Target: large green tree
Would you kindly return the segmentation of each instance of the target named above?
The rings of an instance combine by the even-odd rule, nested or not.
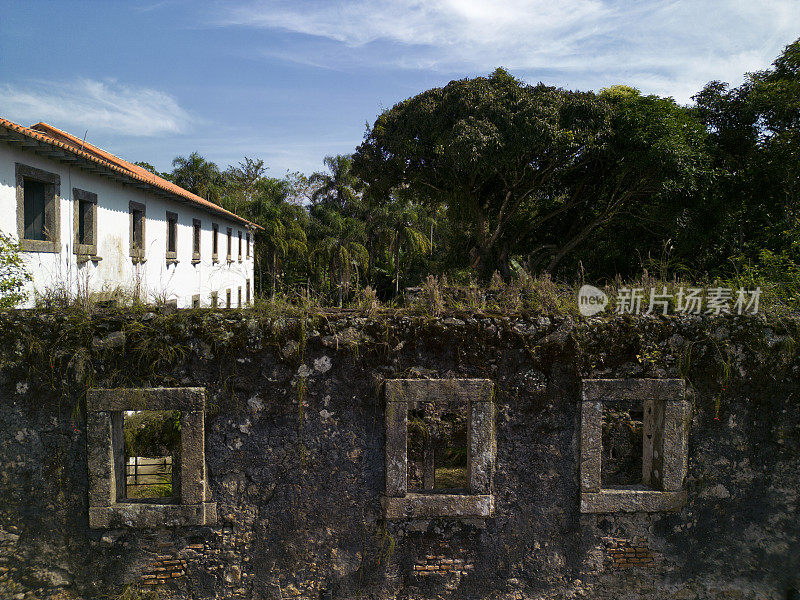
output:
[[[540,227],[562,211],[563,200],[553,196],[553,182],[560,172],[580,166],[590,147],[601,142],[607,132],[610,113],[608,105],[591,94],[576,93],[542,85],[526,85],[500,68],[490,76],[454,81],[443,88],[431,89],[396,105],[379,116],[355,154],[354,172],[369,183],[374,193],[388,194],[390,189],[408,186],[420,197],[433,204],[442,203],[448,207],[449,217],[471,234],[470,264],[488,275],[496,266],[505,267],[511,253],[528,231],[510,225],[522,212],[534,218],[528,222],[530,231]],[[541,201],[547,195],[549,203]]]
[[[769,69],[746,75],[744,83],[734,88],[718,81],[712,81],[696,96],[697,112],[708,128],[710,153],[714,158],[715,175],[704,202],[694,215],[697,235],[689,244],[699,250],[708,269],[722,272],[745,265],[757,265],[766,261],[781,265],[769,275],[780,279],[787,271],[786,264],[800,264],[800,213],[798,209],[800,197],[800,39],[785,48]],[[703,224],[714,223],[713,236]]]

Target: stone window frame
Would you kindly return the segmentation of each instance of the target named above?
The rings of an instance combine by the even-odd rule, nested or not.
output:
[[[74,252],[80,259],[97,261],[100,258],[97,256],[98,238],[98,224],[97,215],[98,197],[96,193],[91,192],[77,188],[73,188],[73,222],[74,244]],[[81,244],[79,238],[81,212],[80,214],[80,203],[90,203],[92,207],[89,226],[92,244]]]
[[[193,225],[193,238],[192,245],[193,243],[192,260],[192,264],[197,264],[201,262],[201,250],[202,228],[202,221],[194,217],[192,221]]]
[[[580,453],[580,512],[585,513],[645,512],[677,511],[687,503],[687,495],[684,485],[688,461],[688,424],[690,407],[686,397],[685,382],[681,379],[583,379],[582,384]],[[643,483],[653,489],[643,489],[641,485],[624,488],[601,488],[602,453],[602,428],[603,406],[605,401],[620,401],[641,402],[644,410],[643,455]]]
[[[237,231],[238,237],[238,262],[241,263],[243,259],[242,248],[242,238],[243,238],[241,229]]]
[[[178,215],[176,212],[166,211],[166,238],[165,255],[167,264],[174,264],[178,263],[177,255],[178,241]],[[169,250],[170,232],[173,228],[173,234],[174,250]]]
[[[120,388],[116,389],[90,389],[87,393],[87,450],[89,493],[89,528],[104,529],[124,527],[145,528],[176,526],[214,525],[217,521],[217,505],[210,499],[205,460],[205,388]],[[125,484],[125,468],[123,426],[124,412],[132,410],[179,410],[181,418],[180,503],[160,504],[149,502],[129,502],[120,497]]]
[[[200,294],[194,294],[192,297],[192,308],[200,308],[201,305]]]
[[[251,236],[250,232],[246,232],[246,259],[250,260],[250,250]]]
[[[382,499],[384,517],[390,520],[443,518],[489,518],[494,514],[493,478],[496,449],[493,382],[488,379],[393,379],[385,381],[386,416],[386,444],[385,448],[386,480],[385,495]],[[462,402],[467,405],[468,423],[468,461],[467,468],[468,494],[426,493],[408,492],[407,484],[408,404],[421,401],[446,402]]]
[[[17,204],[17,231],[21,249],[27,252],[37,252],[60,253],[60,175],[20,163],[15,163],[16,196]],[[45,191],[45,228],[49,236],[47,240],[25,239],[24,200],[24,185],[25,179],[33,180],[46,184]]]
[[[227,236],[227,263],[229,264],[233,262],[232,255],[232,228],[228,227],[226,232]]]
[[[232,291],[229,287],[226,291],[226,304],[225,308],[228,309],[232,308]]]
[[[218,308],[218,291],[212,291],[210,294],[210,302],[211,308]]]
[[[141,263],[146,262],[146,255],[145,251],[146,241],[146,205],[135,201],[129,201],[129,229],[130,255],[134,263]],[[141,215],[141,245],[138,246],[134,237],[134,224],[135,216],[138,211]]]
[[[246,279],[246,304],[249,306],[251,302],[251,283],[250,279]]]

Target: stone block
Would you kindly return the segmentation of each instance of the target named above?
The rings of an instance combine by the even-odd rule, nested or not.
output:
[[[96,411],[87,413],[87,462],[89,486],[89,506],[107,506],[116,502],[117,497],[112,440],[112,424],[111,413],[103,411]]]
[[[666,492],[649,490],[637,490],[608,489],[595,493],[581,493],[580,512],[585,513],[643,512],[652,512],[679,511],[687,502],[687,495],[685,491]]]
[[[401,498],[393,497],[382,497],[384,517],[390,520],[405,519],[454,518],[484,518],[492,516],[494,507],[493,495],[424,494],[410,493]]]
[[[583,379],[582,398],[583,402],[606,399],[637,400],[658,399],[666,401],[679,401],[684,397],[685,385],[682,379]]]
[[[184,388],[135,388],[91,389],[87,391],[87,411],[171,410],[186,411],[203,411],[205,407],[205,399],[204,388],[198,387],[186,387]]]
[[[386,474],[386,496],[403,496],[407,490],[407,418],[408,408],[406,402],[386,402],[386,433],[385,452]]]
[[[580,464],[581,491],[596,492],[600,490],[601,483],[602,433],[602,413],[603,405],[601,401],[594,400],[590,401],[584,400],[581,406],[581,423]]]
[[[185,504],[193,504],[202,503],[205,499],[205,482],[204,437],[204,414],[200,412],[181,413],[181,472],[180,476],[181,502]]]
[[[469,487],[470,492],[474,494],[489,494],[492,488],[493,468],[496,452],[496,445],[494,415],[494,404],[490,402],[470,402],[468,420],[468,465]]]
[[[393,379],[385,381],[387,402],[418,402],[422,401],[435,402],[451,402],[455,401],[470,402],[492,402],[493,385],[490,379]]]

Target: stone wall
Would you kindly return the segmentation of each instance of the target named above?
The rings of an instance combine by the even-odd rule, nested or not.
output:
[[[800,522],[798,515],[800,427],[796,322],[769,323],[753,318],[623,318],[583,321],[546,317],[347,315],[288,316],[201,310],[164,314],[53,314],[18,312],[0,316],[0,598],[134,598],[154,592],[160,598],[496,598],[500,599],[611,598],[793,598],[800,574]],[[95,387],[205,387],[205,452],[210,500],[217,504],[217,523],[203,526],[89,529],[86,390]],[[494,387],[496,450],[492,489],[495,510],[489,518],[385,520],[380,501],[385,492],[385,381],[390,378],[490,378]],[[581,513],[580,436],[582,379],[683,379],[689,398],[687,502],[678,512]]]

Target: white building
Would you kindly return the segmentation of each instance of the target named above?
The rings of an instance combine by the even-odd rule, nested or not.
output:
[[[32,279],[29,289],[29,304],[33,303],[34,294],[59,293],[105,295],[119,292],[137,295],[145,301],[176,302],[178,307],[204,306],[239,307],[252,301],[254,268],[253,233],[256,225],[137,166],[42,122],[28,128],[0,118],[0,231],[21,240],[24,260]]]

